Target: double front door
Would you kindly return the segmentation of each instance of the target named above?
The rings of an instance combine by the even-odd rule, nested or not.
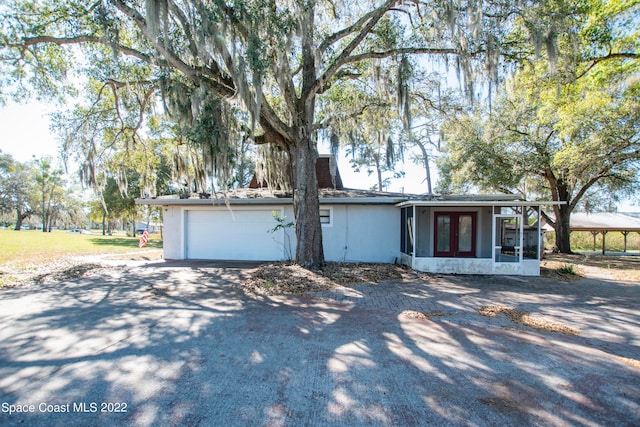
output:
[[[437,257],[476,257],[476,212],[435,212],[435,242],[434,255]]]

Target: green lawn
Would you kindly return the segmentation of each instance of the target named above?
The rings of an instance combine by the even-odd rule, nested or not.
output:
[[[113,236],[103,236],[99,234],[88,234],[70,233],[66,231],[54,231],[49,233],[33,230],[0,230],[0,264],[30,264],[51,261],[67,256],[111,254],[140,251],[142,253],[151,249],[162,248],[162,242],[159,235],[151,235],[146,247],[142,249],[138,248],[139,237]]]

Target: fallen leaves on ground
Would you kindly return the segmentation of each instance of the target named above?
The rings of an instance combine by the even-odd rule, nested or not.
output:
[[[440,310],[428,312],[421,312],[410,310],[405,310],[399,315],[418,319],[431,319],[431,317],[437,317],[446,316],[446,314]]]
[[[485,398],[478,398],[477,400],[481,403],[495,408],[500,412],[507,413],[511,413],[520,411],[520,406],[514,400],[509,398],[495,397],[487,397]]]
[[[69,258],[64,258],[51,262],[47,262],[40,264],[33,264],[17,266],[4,266],[0,273],[0,288],[11,288],[26,285],[31,283],[46,284],[81,277],[95,270],[103,267],[102,265],[74,260]]]
[[[538,317],[534,317],[523,311],[513,309],[498,305],[492,305],[490,306],[484,306],[478,309],[477,313],[483,316],[491,317],[495,317],[502,313],[506,315],[508,319],[515,323],[534,328],[538,330],[550,332],[558,332],[571,335],[579,335],[579,330],[559,323],[549,321]]]
[[[86,263],[82,264],[78,264],[61,270],[55,271],[55,270],[50,273],[38,275],[34,280],[39,283],[47,283],[77,278],[81,277],[94,270],[95,270],[103,267],[101,265],[92,263]]]
[[[540,268],[540,275],[549,278],[566,282],[571,282],[583,279],[585,275],[582,269],[571,264],[564,263],[559,261],[542,260]]]
[[[640,361],[635,359],[623,357],[621,356],[614,356],[616,359],[629,366],[640,369]]]
[[[327,262],[319,268],[307,269],[295,264],[283,263],[277,263],[262,265],[251,272],[250,276],[242,285],[242,289],[249,294],[268,295],[303,294],[309,292],[314,292],[332,289],[338,286],[347,286],[358,283],[376,283],[388,280],[400,280],[408,273],[408,269],[403,266],[391,264],[371,263],[351,263]]]
[[[547,258],[541,262],[541,275],[557,280],[568,281],[579,280],[590,275],[588,272],[589,268],[594,268],[610,273],[614,280],[630,282],[640,282],[640,256],[630,254],[624,255],[579,254],[547,254]],[[563,274],[558,271],[564,265],[574,265],[576,274],[575,275]]]

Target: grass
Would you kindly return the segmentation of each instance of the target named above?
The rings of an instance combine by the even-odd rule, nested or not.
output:
[[[574,270],[574,266],[570,264],[563,264],[558,270],[558,272],[562,274],[575,275],[576,273]]]
[[[104,236],[96,234],[84,234],[70,233],[66,231],[54,231],[49,233],[33,230],[0,230],[0,265],[24,265],[51,262],[66,256],[113,254],[135,251],[145,251],[149,248],[153,249],[162,248],[162,242],[159,235],[151,235],[146,247],[138,250],[139,237],[113,236]]]

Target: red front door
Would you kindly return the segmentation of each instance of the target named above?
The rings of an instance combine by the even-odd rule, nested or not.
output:
[[[476,253],[476,212],[435,212],[435,223],[434,256],[439,257],[475,257]]]

